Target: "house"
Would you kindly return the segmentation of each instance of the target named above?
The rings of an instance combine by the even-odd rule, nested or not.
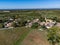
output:
[[[4,25],[5,28],[9,28],[13,27],[12,24],[14,23],[11,22],[7,23],[9,22],[5,22]]]
[[[37,23],[41,25],[39,26],[44,26],[48,29],[52,27],[56,24],[56,21],[54,21],[50,19],[45,18],[45,23],[44,21],[42,22],[39,21],[39,19],[35,19],[29,22],[26,26],[26,27],[30,27],[34,24],[33,23],[37,22]]]
[[[56,26],[60,28],[60,23],[57,23]]]
[[[54,26],[56,22],[57,21],[50,20],[45,23],[45,27],[48,29]]]
[[[33,23],[31,22],[27,24],[26,27],[31,27]]]
[[[29,20],[27,20],[27,23],[32,22]]]
[[[45,18],[45,21],[48,22],[53,22],[53,20]]]
[[[39,22],[39,19],[35,19],[31,21],[29,19],[28,22],[26,25],[26,27],[30,27],[34,24],[32,23]]]
[[[10,17],[8,21],[11,22],[13,22],[15,20],[11,18]]]
[[[40,22],[38,23],[42,26],[45,25],[45,22]]]
[[[34,23],[39,21],[39,19],[34,19],[32,22]]]
[[[10,19],[4,23],[4,28],[8,28],[12,27],[13,23],[13,19],[12,18],[8,18]]]

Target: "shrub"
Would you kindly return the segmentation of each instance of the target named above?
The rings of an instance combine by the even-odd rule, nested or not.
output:
[[[21,27],[26,25],[27,21],[23,20],[19,22],[20,26]]]
[[[55,44],[60,42],[60,36],[59,32],[60,28],[56,27],[51,27],[53,28],[48,29],[48,36],[47,34],[48,38],[48,42],[49,41],[53,44],[51,45],[55,45]]]
[[[0,24],[0,28],[3,28],[3,24],[1,22]]]
[[[45,18],[41,16],[40,16],[39,20],[42,22],[45,21]]]
[[[38,28],[39,24],[36,22],[37,23],[33,23],[32,28]]]
[[[60,22],[60,18],[56,17],[53,17],[53,21],[54,20],[58,22]]]

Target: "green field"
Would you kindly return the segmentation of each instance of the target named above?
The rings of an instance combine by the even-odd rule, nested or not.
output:
[[[23,40],[31,30],[31,29],[23,27],[19,27],[21,28],[10,29],[6,30],[0,30],[0,45],[19,45],[19,42],[20,44]]]
[[[0,12],[0,17],[2,20],[2,17],[9,17],[10,16],[11,17],[16,16],[22,18],[27,18],[25,17],[29,18],[33,18],[31,17],[37,18],[42,15],[42,16],[46,17],[45,16],[49,18],[53,17],[57,17],[60,18],[60,10],[9,10],[11,11],[7,13],[3,12]]]

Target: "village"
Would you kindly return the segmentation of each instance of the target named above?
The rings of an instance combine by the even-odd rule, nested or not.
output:
[[[34,20],[29,20],[29,19],[25,21],[23,19],[23,22],[21,18],[15,18],[17,19],[10,18],[6,21],[3,23],[2,28],[10,28],[21,27],[25,26],[27,29],[29,27],[30,29],[33,25],[34,23],[36,26],[36,28],[40,26],[40,27],[44,27],[44,28],[48,29],[54,26],[60,27],[60,23],[54,20],[50,19],[49,19],[45,17],[43,21],[42,21],[38,18],[32,19]],[[36,22],[37,24],[38,25],[35,24]],[[0,22],[1,24],[1,19]]]

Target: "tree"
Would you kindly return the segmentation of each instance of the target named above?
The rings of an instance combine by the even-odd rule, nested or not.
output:
[[[39,19],[41,22],[45,21],[45,18],[42,16],[41,15]]]
[[[1,22],[0,24],[0,28],[3,28],[3,24]]]
[[[53,16],[53,20],[59,22],[60,22],[60,18],[54,17]]]
[[[53,20],[56,21],[57,21],[57,17],[53,17]]]
[[[37,22],[32,24],[32,28],[37,28],[39,25]]]
[[[48,30],[47,34],[48,40],[49,41],[53,44],[51,45],[55,45],[59,43],[60,41],[60,35],[59,37],[60,33],[59,35],[60,30],[59,32],[60,28],[56,27],[53,27],[49,29]]]

